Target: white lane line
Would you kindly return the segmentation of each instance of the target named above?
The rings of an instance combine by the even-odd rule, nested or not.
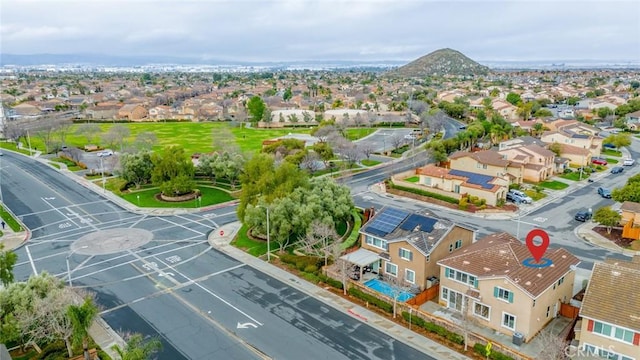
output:
[[[102,311],[99,315],[103,315],[133,304],[149,299],[181,289],[188,286],[192,285],[198,281],[203,281],[215,276],[246,266],[246,264],[242,263],[229,268],[225,269],[212,273],[203,276],[172,287],[169,287],[154,293],[135,299],[127,303],[121,304],[111,308]],[[135,279],[136,278],[147,276],[147,274],[136,275]],[[123,280],[131,280],[134,278],[128,278]]]
[[[36,269],[35,264],[32,258],[29,248],[28,244],[26,247],[25,245],[25,249],[31,265],[34,275],[37,275],[38,274]]]
[[[155,259],[176,273],[188,280],[188,282],[193,282],[193,284],[201,289],[230,307],[254,322],[263,327],[263,324],[233,305],[197,282],[191,279],[187,276],[179,271],[174,267],[166,263],[160,259],[156,256],[153,257],[157,258]]]
[[[135,227],[137,225],[141,222],[147,219],[148,215],[143,215],[141,218],[134,222],[129,226],[127,227],[131,228]]]
[[[190,223],[194,223],[201,226],[205,226],[208,227],[209,225],[210,224],[205,224],[202,222],[210,222],[214,224],[215,227],[216,225],[214,222],[207,218],[202,217],[199,219],[190,219],[180,215],[176,215],[176,217],[183,219],[186,221],[188,221]]]
[[[44,202],[54,210],[76,226],[77,227],[81,227],[72,220],[74,219],[72,219],[60,210],[53,206],[53,205],[43,198],[41,198],[43,202]]]
[[[156,218],[158,219],[166,222],[175,226],[180,227],[193,232],[204,236],[205,234],[201,232],[194,230],[186,226],[169,220],[163,217],[161,218]],[[156,230],[154,229],[153,231],[155,232]]]
[[[523,221],[519,221],[516,219],[512,219],[510,220],[517,223],[518,221],[519,223],[528,225],[540,228],[544,228],[541,223],[532,223]]]

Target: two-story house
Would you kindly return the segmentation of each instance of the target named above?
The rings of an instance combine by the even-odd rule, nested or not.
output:
[[[640,360],[640,297],[637,292],[640,287],[640,256],[636,255],[630,262],[617,259],[608,259],[601,263],[596,263],[587,286],[580,311],[581,321],[580,330],[575,333],[579,341],[579,347],[584,354],[608,359],[625,360]]]
[[[428,187],[429,191],[447,194],[465,194],[478,197],[485,200],[487,205],[496,206],[500,202],[506,200],[506,194],[508,191],[510,182],[507,177],[500,177],[485,175],[467,171],[443,168],[430,164],[415,170],[419,178],[418,184]]]
[[[523,180],[536,183],[544,181],[554,174],[555,166],[555,154],[551,151],[539,145],[534,144],[512,147],[497,152],[507,159],[515,163],[521,163],[523,166]]]
[[[623,227],[622,237],[635,240],[640,240],[640,203],[628,201],[624,201],[621,206],[621,219],[620,223]]]
[[[473,152],[459,151],[454,153],[449,156],[450,168],[452,169],[472,172],[495,177],[508,177],[510,183],[521,184],[524,176],[524,165],[521,163],[517,163],[507,159],[495,150],[482,150],[484,151]]]
[[[118,111],[117,115],[119,119],[125,119],[135,121],[144,119],[148,116],[148,112],[146,108],[139,104],[126,104],[121,107]]]
[[[400,278],[405,282],[420,290],[427,288],[428,281],[439,276],[437,261],[470,245],[475,239],[475,230],[454,223],[449,220],[438,217],[429,211],[414,213],[390,207],[385,207],[371,218],[360,230],[363,254],[375,254],[369,257],[368,265],[372,267],[374,272]]]
[[[640,110],[633,112],[625,115],[625,120],[628,127],[632,130],[639,130],[640,128]]]
[[[558,314],[561,302],[571,300],[574,275],[573,267],[579,263],[578,259],[563,248],[547,250],[542,260],[550,262],[549,266],[537,266],[526,246],[512,235],[503,232],[489,235],[456,253],[450,255],[439,261],[440,270],[440,304],[456,310],[474,318],[479,324],[511,336],[518,332],[525,343],[530,340],[550,321]]]

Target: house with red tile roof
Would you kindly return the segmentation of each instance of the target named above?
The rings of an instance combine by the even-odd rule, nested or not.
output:
[[[504,232],[489,235],[439,261],[440,270],[440,304],[473,317],[479,324],[510,336],[518,332],[526,343],[539,332],[559,313],[561,303],[571,300],[575,273],[574,268],[581,261],[563,248],[548,249],[540,262],[551,262],[547,267],[529,266],[537,264],[524,244],[512,235]]]
[[[524,178],[524,165],[519,162],[515,162],[507,158],[494,150],[482,150],[484,151],[473,152],[459,151],[454,153],[449,156],[450,167],[451,169],[467,171],[479,174],[498,177],[507,177],[511,183],[517,184],[521,184]]]

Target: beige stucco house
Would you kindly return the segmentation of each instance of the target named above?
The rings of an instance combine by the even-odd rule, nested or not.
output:
[[[485,175],[499,177],[507,177],[511,183],[521,184],[524,178],[524,164],[509,160],[495,150],[482,150],[484,151],[472,152],[461,151],[453,153],[449,156],[450,168],[452,169],[472,172]]]
[[[417,213],[413,213],[395,208],[385,207],[373,216],[360,230],[361,240],[362,245],[357,254],[352,253],[343,256],[348,262],[350,258],[368,255],[368,260],[357,265],[366,266],[371,266],[374,272],[401,279],[404,283],[412,286],[417,290],[422,290],[429,287],[431,280],[440,276],[437,261],[452,253],[456,253],[473,242],[475,238],[475,230],[454,223],[449,220],[438,217],[432,211],[424,211]]]
[[[579,342],[579,347],[585,356],[622,360],[640,360],[640,296],[636,293],[640,287],[640,255],[636,255],[631,261],[627,261],[616,259],[608,259],[603,262],[595,264],[588,284],[586,289],[579,315],[581,319],[576,327],[576,338]]]
[[[479,324],[510,336],[519,333],[525,342],[529,341],[549,322],[559,313],[561,302],[568,302],[572,296],[572,290],[575,273],[573,267],[579,263],[578,259],[566,250],[561,248],[547,250],[541,262],[548,261],[553,264],[545,267],[529,266],[525,264],[537,264],[524,244],[509,233],[494,233],[479,240],[475,243],[439,261],[440,270],[440,304],[464,313],[476,320]]]
[[[510,182],[506,176],[501,177],[486,175],[461,170],[447,169],[430,164],[415,170],[419,178],[418,184],[424,186],[426,191],[437,192],[444,195],[455,194],[466,194],[486,200],[486,204],[493,206],[497,206],[499,202],[506,200],[506,194],[508,191]]]
[[[555,154],[551,151],[535,144],[513,147],[503,150],[498,151],[499,154],[503,155],[506,159],[523,165],[523,180],[536,183],[544,181],[554,174],[555,164]]]
[[[117,113],[117,117],[121,119],[127,119],[132,121],[141,120],[147,118],[148,112],[146,108],[139,104],[126,104],[121,107]]]

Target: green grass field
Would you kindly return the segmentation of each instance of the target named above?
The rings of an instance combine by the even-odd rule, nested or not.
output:
[[[183,147],[187,154],[198,153],[207,153],[213,151],[212,135],[214,131],[219,131],[224,128],[228,128],[235,137],[236,143],[242,151],[255,152],[261,149],[263,140],[272,139],[292,133],[309,133],[310,129],[291,128],[281,129],[262,129],[235,127],[228,123],[222,122],[205,122],[201,123],[183,122],[151,122],[147,123],[124,123],[116,124],[110,123],[98,124],[101,130],[100,134],[90,141],[84,136],[77,135],[76,132],[80,125],[74,123],[66,139],[66,145],[82,148],[87,144],[94,144],[104,147],[99,138],[113,126],[125,126],[130,130],[130,135],[127,139],[127,143],[133,143],[137,135],[144,132],[153,132],[158,140],[153,150],[159,150],[165,147],[175,145]],[[41,139],[31,136],[32,146],[44,150],[44,144]],[[8,145],[12,143],[3,143]]]
[[[552,180],[550,181],[545,181],[539,184],[542,187],[553,190],[562,190],[568,187],[569,185],[563,182]]]
[[[365,159],[361,161],[362,165],[369,167],[371,167],[377,165],[381,163],[380,161]]]
[[[379,129],[373,128],[350,128],[345,131],[347,139],[351,141],[357,140],[366,136],[374,132]]]
[[[4,142],[0,142],[0,148],[15,151],[26,155],[30,155],[29,151],[27,150],[21,149],[17,149],[17,145],[15,143],[3,141]]]
[[[577,181],[584,180],[588,178],[589,176],[590,175],[586,173],[582,173],[582,177],[580,180],[580,172],[578,171],[573,171],[575,172],[560,175],[560,177],[568,180]]]
[[[408,182],[417,183],[419,181],[419,177],[417,176],[413,176],[411,177],[407,178],[404,180]]]
[[[23,231],[21,226],[15,218],[8,212],[4,206],[5,205],[0,205],[0,216],[7,226],[8,226],[15,232]]]
[[[602,155],[604,155],[620,157],[622,156],[622,153],[620,151],[611,149],[604,148],[601,152]]]
[[[231,244],[236,247],[244,250],[248,253],[256,257],[258,257],[267,253],[267,243],[264,241],[250,239],[247,235],[248,230],[247,226],[243,224],[238,233],[236,237]]]
[[[139,207],[166,208],[192,208],[203,207],[223,203],[234,199],[231,195],[221,190],[209,187],[199,186],[198,188],[201,192],[202,196],[201,201],[193,200],[182,202],[166,202],[158,200],[154,197],[158,194],[159,190],[155,188],[127,193],[121,195],[122,198]]]
[[[614,159],[614,158],[607,157],[606,160],[608,163],[609,164],[616,164],[620,161],[618,159]]]

